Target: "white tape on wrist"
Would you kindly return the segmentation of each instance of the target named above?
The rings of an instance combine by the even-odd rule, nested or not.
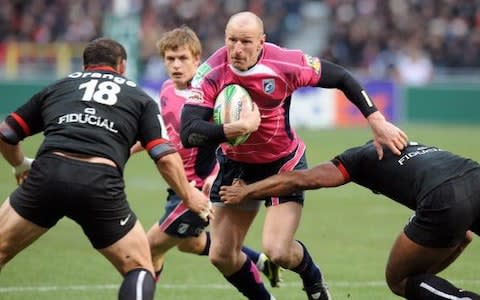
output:
[[[23,162],[19,165],[15,166],[12,170],[15,175],[19,175],[25,172],[26,171],[30,170],[31,166],[32,163],[34,159],[33,159],[26,157],[25,156]]]

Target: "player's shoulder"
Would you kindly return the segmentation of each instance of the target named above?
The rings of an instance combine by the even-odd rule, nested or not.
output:
[[[228,64],[228,59],[226,47],[224,46],[216,51],[204,62],[198,67],[195,75],[190,85],[195,88],[200,86],[204,79],[208,77],[216,78],[220,78],[224,72],[226,72]]]
[[[368,141],[362,145],[349,148],[339,155],[341,157],[357,159],[369,159],[374,158],[377,156],[375,147],[372,139]]]
[[[224,46],[217,50],[211,55],[209,56],[205,62],[210,65],[213,66],[222,65],[228,62],[227,50],[228,49]]]
[[[160,94],[162,94],[166,93],[175,87],[174,84],[174,82],[170,79],[166,79],[162,84],[160,90]]]
[[[281,47],[275,44],[266,42],[264,45],[263,52],[263,59],[268,61],[289,62],[299,62],[299,60],[302,60],[305,55],[303,51],[299,49],[292,49]]]

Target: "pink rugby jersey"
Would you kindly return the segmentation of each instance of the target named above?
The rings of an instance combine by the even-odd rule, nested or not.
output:
[[[197,105],[213,109],[216,97],[225,86],[235,83],[240,85],[247,89],[254,102],[258,105],[261,116],[261,123],[257,131],[252,133],[244,144],[237,146],[231,146],[226,143],[222,143],[222,148],[226,156],[236,161],[251,163],[266,163],[274,161],[291,153],[298,147],[303,154],[305,146],[294,130],[290,125],[289,118],[289,111],[291,96],[296,89],[307,86],[315,86],[320,78],[320,62],[318,58],[307,55],[301,51],[282,48],[270,43],[265,43],[261,56],[257,64],[247,71],[240,71],[232,67],[228,62],[227,52],[225,47],[218,50],[204,63],[200,66],[192,83],[192,93],[187,100],[188,104]]]
[[[160,101],[159,106],[160,110],[169,139],[176,148],[183,161],[184,166],[188,181],[195,180],[197,187],[202,188],[204,181],[196,172],[196,165],[198,162],[199,156],[199,152],[198,148],[184,148],[181,142],[180,133],[180,120],[181,112],[187,97],[189,94],[188,90],[180,90],[175,88],[175,86],[171,80],[166,80],[162,86],[159,97]],[[214,175],[214,173],[218,171],[218,167],[215,167],[212,171],[210,175]]]

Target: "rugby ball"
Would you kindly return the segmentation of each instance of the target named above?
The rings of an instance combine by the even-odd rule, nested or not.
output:
[[[232,84],[223,88],[216,98],[214,108],[213,119],[216,124],[224,124],[239,120],[241,111],[243,108],[244,103],[248,104],[248,109],[253,110],[253,102],[247,90],[241,86],[236,84]],[[239,145],[245,142],[250,137],[250,133],[229,139],[228,143],[233,146]],[[248,100],[243,103],[242,99]]]

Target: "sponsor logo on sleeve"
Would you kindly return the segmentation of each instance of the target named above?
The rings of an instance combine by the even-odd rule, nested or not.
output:
[[[193,79],[192,78],[191,86],[194,87],[199,87],[205,76],[211,69],[211,66],[206,63],[204,63],[199,66]]]

